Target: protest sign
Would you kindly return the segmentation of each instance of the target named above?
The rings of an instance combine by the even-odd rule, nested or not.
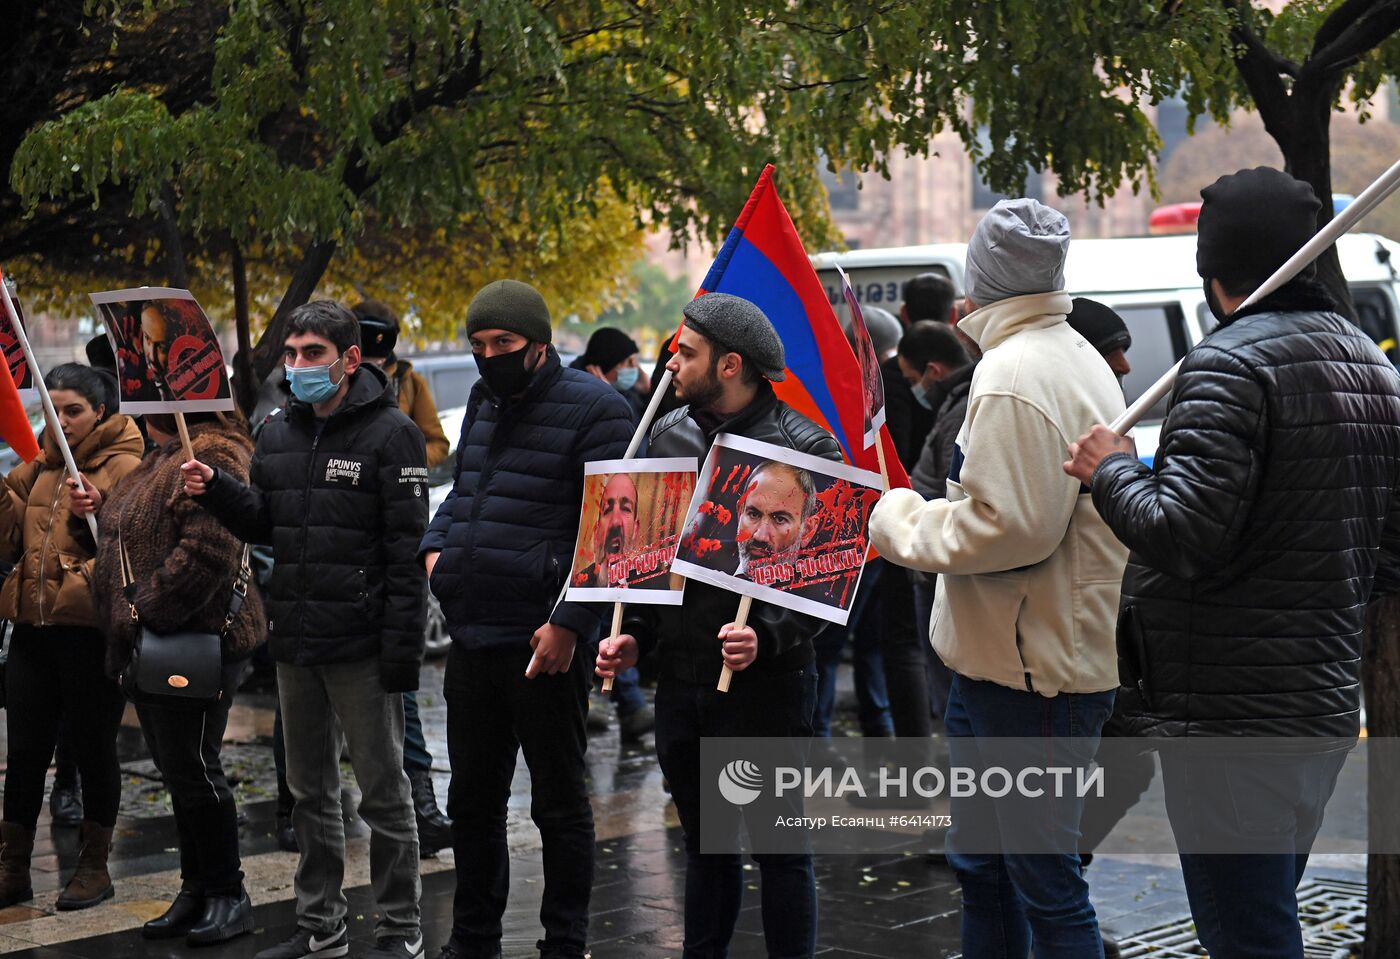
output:
[[[866,559],[869,515],[883,490],[879,474],[742,437],[720,433],[711,447],[689,508],[673,568],[675,572],[755,599],[840,624],[847,622]]]
[[[106,326],[116,358],[121,412],[129,414],[176,412],[229,411],[235,407],[221,349],[210,321],[188,290],[144,287],[91,294],[90,298]]]
[[[879,439],[879,431],[886,421],[886,402],[882,372],[872,339],[867,327],[857,298],[846,273],[838,263],[837,270],[841,278],[843,294],[851,321],[851,328],[855,354],[860,367],[864,404],[863,408],[864,446],[868,448],[876,445]]]
[[[33,371],[28,362],[19,337],[11,322],[7,311],[0,310],[0,350],[3,354],[22,403],[32,402],[36,397]],[[17,295],[11,294],[10,299],[16,318],[21,325],[27,322]]]
[[[683,589],[672,589],[670,573],[686,509],[692,497],[696,479],[696,460],[692,458],[602,460],[585,464],[583,507],[566,597],[567,601],[660,604],[681,604]]]

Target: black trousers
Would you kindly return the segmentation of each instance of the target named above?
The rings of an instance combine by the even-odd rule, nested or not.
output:
[[[224,666],[223,697],[201,709],[138,704],[137,711],[144,735],[170,794],[180,840],[181,877],[186,885],[206,895],[237,895],[242,879],[235,801],[219,759],[222,740],[242,664],[236,663]]]
[[[928,622],[916,622],[914,594],[909,571],[886,561],[882,574],[875,585],[881,626],[880,649],[895,736],[927,739],[932,733],[930,694],[927,668],[928,658],[933,655],[928,638]]]
[[[585,778],[586,710],[593,655],[587,644],[580,644],[568,673],[524,678],[532,650],[523,641],[519,647],[469,652],[454,644],[449,655],[444,682],[448,748],[452,774],[447,810],[453,824],[453,847],[457,865],[452,942],[466,959],[494,955],[499,950],[509,885],[506,815],[517,754],[522,751],[531,775],[531,816],[543,840],[544,888],[540,915],[545,935],[538,945],[545,957],[582,957],[585,949],[594,864],[594,824]]]
[[[120,801],[120,772],[116,751],[116,737],[125,705],[119,686],[104,673],[105,641],[98,630],[83,627],[14,625],[5,675],[8,752],[4,794],[4,821],[34,829],[43,803],[45,780],[62,722],[69,751],[80,772],[85,818],[106,827],[114,827]]]

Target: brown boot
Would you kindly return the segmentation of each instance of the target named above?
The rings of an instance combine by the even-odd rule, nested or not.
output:
[[[34,830],[9,822],[0,822],[0,868],[0,908],[33,899],[33,894],[30,873],[30,863],[35,835]]]
[[[107,866],[113,830],[85,820],[80,825],[81,846],[77,869],[58,898],[56,905],[59,910],[65,911],[83,909],[97,905],[114,895],[114,890]]]

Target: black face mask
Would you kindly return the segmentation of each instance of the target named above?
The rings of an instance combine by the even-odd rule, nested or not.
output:
[[[1206,302],[1210,311],[1218,323],[1224,323],[1229,317],[1217,299],[1211,287],[1211,280],[1207,278],[1203,280],[1203,288]]]
[[[481,354],[474,354],[474,358],[483,379],[494,394],[501,399],[507,399],[515,396],[527,389],[536,369],[526,367],[526,358],[533,344],[529,344],[513,352],[498,354],[488,357]]]

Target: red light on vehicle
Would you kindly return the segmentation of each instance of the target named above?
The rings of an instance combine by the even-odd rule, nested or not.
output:
[[[1195,232],[1202,203],[1200,202],[1174,204],[1161,207],[1151,213],[1149,219],[1149,233],[1153,235],[1161,235],[1191,233]]]

